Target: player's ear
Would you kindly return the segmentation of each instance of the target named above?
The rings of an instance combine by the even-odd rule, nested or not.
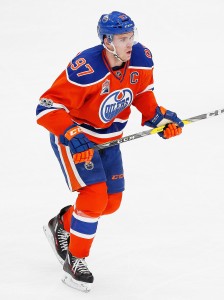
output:
[[[104,39],[104,45],[108,47],[109,45],[110,47],[110,43],[108,38],[106,36]]]

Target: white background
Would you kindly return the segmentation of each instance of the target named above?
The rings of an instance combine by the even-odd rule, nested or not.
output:
[[[122,145],[126,179],[126,190],[120,210],[113,215],[101,218],[93,247],[87,262],[95,277],[94,287],[89,294],[83,294],[64,285],[60,281],[62,269],[55,257],[42,231],[42,226],[64,206],[74,203],[76,195],[69,192],[48,140],[48,132],[36,124],[35,111],[40,95],[48,88],[76,53],[99,43],[95,27],[100,16],[113,10],[123,11],[133,18],[138,28],[139,40],[152,50],[155,66],[155,93],[158,103],[177,113],[182,119],[224,107],[223,82],[224,56],[224,2],[220,0],[161,0],[115,1],[36,0],[0,0],[0,93],[1,107],[0,111],[1,145],[0,167],[1,177],[0,219],[1,225],[0,242],[0,299],[56,300],[61,299],[108,299],[197,300],[224,299],[224,199],[223,180],[224,168],[223,115],[186,126],[182,135],[174,139],[165,141],[156,136],[147,137]],[[134,110],[124,135],[141,131],[139,113]]]

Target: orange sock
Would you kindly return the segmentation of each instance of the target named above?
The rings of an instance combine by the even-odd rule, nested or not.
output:
[[[89,254],[92,243],[97,230],[98,220],[102,213],[105,209],[107,205],[108,200],[107,187],[105,182],[101,182],[99,183],[87,186],[79,190],[79,194],[76,200],[75,209],[74,211],[74,206],[72,210],[70,233],[70,238],[69,251],[75,256],[80,258],[89,256]]]

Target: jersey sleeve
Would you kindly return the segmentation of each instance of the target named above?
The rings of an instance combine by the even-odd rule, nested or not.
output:
[[[99,45],[77,54],[75,58],[69,63],[65,71],[63,71],[50,88],[41,96],[39,104],[36,111],[38,124],[43,126],[52,133],[56,135],[63,134],[66,128],[74,124],[74,119],[80,119],[83,108],[88,101],[89,98],[93,95],[98,82],[108,73],[106,66],[102,65],[102,54],[103,46]]]
[[[140,50],[141,55],[139,55],[137,59],[141,59],[139,57],[142,57],[141,64],[143,66],[141,69],[141,77],[139,86],[139,90],[132,104],[141,112],[142,116],[142,126],[143,124],[154,116],[156,111],[156,107],[158,106],[154,93],[154,85],[153,72],[154,66],[152,58],[152,55],[149,49],[141,45],[142,47]]]
[[[68,81],[66,71],[66,69],[56,80],[53,84],[40,98],[40,102],[38,106],[36,111],[37,119],[37,123],[45,128],[55,135],[59,135],[64,133],[65,129],[73,124],[72,119],[70,114],[75,115],[76,111],[78,112],[79,107],[83,104],[85,97],[85,89],[80,94],[80,89],[77,88],[77,86]]]
[[[154,116],[156,112],[156,108],[158,105],[153,91],[148,91],[138,95],[133,103],[134,106],[141,112],[142,116],[142,120],[141,124],[144,126],[146,121],[147,121],[154,117]]]

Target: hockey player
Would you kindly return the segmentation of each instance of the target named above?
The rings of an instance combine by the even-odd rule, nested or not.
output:
[[[142,124],[153,128],[166,124],[163,131],[159,134],[162,138],[167,139],[180,134],[184,125],[175,113],[158,105],[153,92],[153,62],[150,50],[141,44],[135,42],[135,25],[131,18],[123,13],[115,11],[100,17],[97,29],[101,44],[77,54],[48,90],[40,98],[40,102],[37,108],[37,123],[45,127],[50,133],[50,141],[63,173],[68,186],[71,191],[77,191],[78,195],[74,205],[63,208],[56,217],[52,218],[44,229],[47,236],[57,256],[63,265],[64,275],[63,281],[68,285],[89,292],[94,279],[84,259],[89,256],[89,252],[97,229],[98,221],[101,216],[114,213],[120,205],[124,188],[124,176],[121,153],[118,145],[98,152],[91,148],[97,143],[101,143],[120,138],[129,118],[131,105],[135,106],[142,115]]]

